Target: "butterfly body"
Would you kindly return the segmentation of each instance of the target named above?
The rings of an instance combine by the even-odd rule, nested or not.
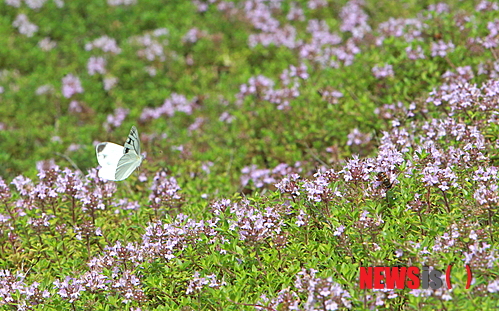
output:
[[[98,173],[98,176],[103,179],[118,181],[128,178],[137,167],[139,167],[144,158],[140,152],[140,141],[137,129],[133,125],[124,145],[124,146],[109,142],[100,143],[96,147],[96,151],[97,159],[101,168]]]

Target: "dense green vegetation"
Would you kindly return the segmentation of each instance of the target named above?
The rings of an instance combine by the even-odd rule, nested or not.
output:
[[[498,206],[497,152],[499,8],[494,2],[467,1],[440,3],[413,1],[234,1],[212,0],[174,1],[128,0],[82,1],[7,0],[0,3],[0,304],[5,309],[55,310],[330,310],[350,308],[356,310],[491,310],[499,307]],[[452,264],[452,289],[424,289],[359,290],[359,268],[371,266],[430,267],[443,271]],[[121,183],[98,179],[95,144],[105,141],[123,144],[133,124],[138,128],[146,158],[137,172]],[[465,264],[472,268],[474,281],[467,290]]]

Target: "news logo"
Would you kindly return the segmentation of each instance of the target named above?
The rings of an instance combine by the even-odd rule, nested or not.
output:
[[[426,289],[430,288],[437,289],[441,288],[445,284],[441,277],[444,273],[442,271],[425,267],[420,268],[414,266],[412,267],[360,267],[359,283],[360,289],[417,289],[419,288]],[[448,289],[452,289],[451,276],[452,265],[448,265],[445,274],[446,276],[445,281]],[[467,279],[466,289],[469,289],[472,279],[472,274],[469,265],[466,265]]]

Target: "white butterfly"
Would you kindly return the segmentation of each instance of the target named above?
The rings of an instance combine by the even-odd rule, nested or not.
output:
[[[135,126],[132,127],[124,146],[109,142],[105,142],[101,143],[96,146],[96,153],[98,162],[101,167],[98,173],[98,176],[103,179],[118,181],[128,178],[135,169],[139,167],[144,157],[140,154],[140,141],[138,132]]]

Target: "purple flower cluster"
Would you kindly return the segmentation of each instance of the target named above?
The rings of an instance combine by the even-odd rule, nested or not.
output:
[[[205,239],[218,239],[216,229],[218,220],[216,218],[213,220],[197,222],[180,213],[172,224],[157,222],[152,224],[146,228],[139,254],[143,257],[148,258],[161,258],[169,261],[177,257],[187,246],[192,246]]]
[[[311,36],[310,40],[304,40],[299,37],[297,29],[293,25],[281,23],[278,19],[279,15],[285,16],[289,22],[302,22],[305,18],[303,10],[295,1],[290,5],[289,10],[285,12],[280,1],[272,1],[268,3],[256,0],[248,0],[238,6],[231,2],[215,1],[209,1],[215,4],[219,10],[236,17],[244,16],[247,22],[253,26],[258,32],[250,35],[248,39],[248,44],[251,48],[261,44],[266,47],[271,45],[282,46],[296,51],[302,60],[306,59],[311,60],[325,67],[338,67],[338,62],[347,65],[352,64],[355,54],[361,52],[354,41],[362,38],[371,30],[368,24],[368,15],[362,10],[363,2],[358,0],[349,1],[341,10],[342,25],[341,30],[345,32],[351,32],[352,38],[347,40],[343,46],[333,47],[342,43],[341,37],[336,34],[329,32],[329,27],[324,20],[310,20],[307,29]],[[307,3],[308,9],[315,10],[328,5],[326,0],[312,0]],[[209,4],[195,1],[200,11],[205,11]]]
[[[108,206],[113,195],[117,189],[116,183],[104,182],[97,177],[97,170],[92,169],[86,177],[84,185],[85,185],[80,192],[75,196],[82,202],[82,211],[89,211],[93,218],[93,216],[96,210],[104,210]],[[93,187],[89,186],[93,184]]]
[[[259,76],[249,78],[248,84],[244,84],[240,86],[240,90],[237,96],[241,103],[244,98],[250,95],[254,95],[259,99],[264,97],[266,92],[274,86],[274,82],[270,79],[261,75],[257,75]]]
[[[85,50],[88,51],[95,49],[99,49],[106,53],[116,54],[120,54],[121,52],[121,48],[117,45],[116,40],[107,36],[102,36],[85,45]]]
[[[117,6],[121,5],[128,6],[133,5],[137,3],[137,0],[107,0],[108,5],[113,6]]]
[[[473,180],[479,185],[475,192],[473,196],[476,201],[485,209],[487,209],[496,206],[499,201],[498,174],[498,168],[494,166],[485,168],[480,166],[474,173]]]
[[[137,51],[137,57],[144,58],[149,61],[152,62],[156,60],[163,63],[166,59],[166,55],[164,50],[164,46],[168,44],[168,40],[159,38],[168,34],[168,30],[164,28],[160,28],[155,30],[151,32],[146,33],[141,36],[136,36],[129,38],[129,42],[142,48]]]
[[[66,75],[62,80],[62,92],[64,97],[69,98],[78,93],[83,93],[83,90],[84,91],[79,78],[78,77],[71,74]]]
[[[30,9],[38,11],[47,1],[48,0],[24,0],[24,2]],[[5,0],[6,4],[14,7],[18,8],[22,5],[22,0]],[[64,3],[63,0],[56,0],[54,1],[57,7],[59,8],[63,7]]]
[[[120,107],[115,109],[114,114],[112,114],[108,115],[106,121],[103,126],[108,131],[112,129],[120,127],[122,123],[128,114],[129,114],[130,110],[125,108]]]
[[[230,211],[234,215],[233,219],[229,221],[229,229],[237,232],[240,240],[256,244],[270,238],[274,241],[276,247],[284,247],[286,243],[284,233],[282,230],[284,223],[279,212],[279,210],[271,206],[265,208],[265,212],[263,212],[255,206],[250,205],[249,201],[243,200],[242,202],[233,204]]]
[[[189,124],[188,131],[190,132],[198,130],[206,121],[206,118],[201,117],[197,117],[194,122],[190,125]]]
[[[184,215],[179,214],[172,224],[163,223],[159,221],[151,224],[146,228],[140,244],[134,244],[130,243],[125,246],[118,242],[113,247],[106,247],[103,254],[92,258],[89,263],[90,270],[77,278],[66,277],[65,281],[59,281],[53,282],[60,296],[72,302],[78,299],[83,291],[95,293],[109,293],[119,294],[124,304],[132,301],[143,302],[147,300],[142,287],[142,283],[139,276],[132,271],[147,261],[164,260],[170,260],[179,256],[186,247],[195,245],[205,238],[217,238],[218,233],[215,229],[218,221],[217,219],[207,221],[195,222]],[[188,294],[199,290],[205,286],[216,288],[222,286],[226,283],[218,281],[213,274],[205,277],[195,274],[187,289]]]
[[[192,28],[186,33],[182,39],[183,42],[186,43],[194,43],[198,41],[200,39],[207,36],[208,34],[204,31],[197,29],[199,28],[193,27],[195,28]]]
[[[318,271],[313,269],[307,270],[304,269],[297,274],[293,290],[289,289],[285,289],[279,292],[277,297],[270,300],[266,296],[262,296],[262,303],[255,308],[258,310],[280,310],[285,307],[283,310],[337,310],[346,308],[348,309],[352,308],[351,297],[350,293],[337,283],[330,277],[326,278],[315,277]],[[306,301],[300,302],[299,294],[307,297]]]
[[[25,276],[24,274],[18,273],[14,276],[9,270],[0,270],[0,306],[4,306],[17,307],[18,310],[27,310],[42,303],[52,295],[46,290],[40,290],[38,282],[34,282],[29,285],[24,282]]]
[[[325,89],[319,91],[320,94],[322,99],[328,103],[334,105],[338,104],[339,103],[339,99],[343,97],[343,93],[330,87],[326,87]]]
[[[25,14],[19,14],[13,22],[12,25],[17,28],[18,28],[19,33],[26,35],[27,37],[31,37],[38,31],[39,27],[36,25],[30,22],[28,18]]]
[[[384,79],[390,77],[394,77],[393,66],[388,64],[382,67],[376,66],[375,66],[372,68],[372,72],[374,76],[378,79]]]
[[[67,300],[71,303],[75,302],[81,296],[81,292],[85,290],[81,280],[75,279],[68,276],[62,281],[59,280],[53,281],[54,287],[58,289],[58,295],[64,299]]]
[[[7,5],[12,6],[18,8],[21,6],[22,2],[22,0],[5,0],[5,2]]]
[[[255,165],[245,167],[241,170],[242,174],[240,178],[242,186],[247,186],[251,180],[255,188],[261,188],[267,185],[272,185],[276,183],[278,179],[288,175],[301,172],[300,163],[296,161],[294,167],[289,166],[286,164],[282,163],[278,165],[272,169],[260,169]]]
[[[111,76],[107,76],[103,79],[104,89],[104,90],[108,91],[112,89],[117,84],[119,80],[117,77]]]
[[[284,70],[280,76],[280,83],[283,88],[277,89],[274,88],[274,81],[261,75],[249,79],[248,84],[244,84],[240,86],[240,92],[236,95],[238,99],[238,104],[242,104],[246,98],[251,96],[256,98],[257,101],[267,101],[276,105],[279,110],[289,109],[290,101],[298,97],[300,93],[298,89],[300,85],[300,80],[308,79],[307,67],[303,64],[301,65],[297,67],[292,65],[288,68]]]
[[[3,179],[3,178],[0,177],[0,203],[5,204],[10,200],[11,196],[10,190],[9,188]]]
[[[354,38],[363,38],[365,33],[371,32],[371,28],[368,24],[368,15],[363,11],[362,7],[366,3],[362,0],[351,0],[341,9],[340,13],[340,17],[342,21],[340,28],[341,31],[346,32],[351,32]]]
[[[229,112],[225,111],[220,115],[219,120],[219,121],[224,122],[229,124],[233,122],[235,118],[235,116],[231,115]]]
[[[38,95],[50,94],[54,92],[55,91],[52,85],[48,84],[44,85],[43,85],[39,87],[38,87],[35,93]]]
[[[426,58],[423,50],[421,46],[420,47],[419,45],[414,48],[412,46],[408,46],[406,49],[407,57],[412,60],[420,59],[424,59]]]
[[[177,111],[180,112],[186,113],[187,115],[191,115],[196,106],[197,98],[194,98],[189,101],[184,95],[173,93],[170,98],[166,99],[163,105],[157,108],[144,108],[140,117],[141,122],[146,122],[152,119],[157,119],[164,116],[172,117]]]
[[[147,298],[144,292],[141,287],[141,283],[139,278],[134,271],[126,270],[111,284],[114,291],[124,297],[123,303],[128,303],[132,301],[141,302],[146,302]]]
[[[178,193],[181,189],[178,184],[174,177],[167,177],[166,172],[160,171],[154,176],[152,184],[150,188],[151,192],[149,196],[150,205],[153,210],[157,211],[162,208],[172,208],[176,206],[180,201],[181,197]]]
[[[499,5],[495,2],[488,1],[484,0],[483,0],[478,4],[476,5],[475,10],[479,12],[484,11],[498,11],[499,9]]]
[[[409,293],[412,295],[416,297],[425,297],[426,299],[430,297],[434,297],[442,301],[448,301],[453,299],[453,298],[451,294],[453,290],[449,290],[446,286],[443,286],[437,289],[433,289],[430,287],[427,289],[412,289]],[[445,274],[442,274],[441,278],[442,280],[442,284],[445,284],[446,276]],[[434,268],[429,266],[430,270]]]
[[[364,133],[360,132],[358,128],[354,128],[347,136],[348,139],[347,144],[349,146],[355,145],[358,146],[368,144],[371,140],[372,138],[370,133]]]
[[[428,11],[433,11],[437,13],[437,14],[448,13],[450,10],[448,4],[441,2],[440,3],[434,4],[430,4],[428,7]]]
[[[385,39],[391,37],[400,37],[404,38],[408,42],[412,42],[418,40],[422,37],[423,30],[427,27],[422,20],[418,19],[401,19],[389,18],[389,20],[380,24],[377,28],[381,35],[376,39],[377,45],[382,45]]]
[[[331,33],[328,24],[323,20],[310,19],[306,29],[311,36],[310,40],[300,46],[298,50],[300,58],[305,59],[312,60],[326,67],[328,66],[337,67],[336,62],[329,60],[335,55],[338,59],[352,59],[344,53],[346,51],[342,48],[332,48],[330,47],[339,45],[342,41],[341,37],[335,33]]]
[[[101,74],[105,74],[106,72],[105,65],[106,67],[106,60],[102,57],[90,57],[88,61],[87,66],[88,73],[89,75],[93,75],[97,73]]]
[[[307,5],[308,8],[312,10],[315,10],[321,8],[329,6],[327,0],[308,0]]]
[[[76,214],[79,206],[82,212],[86,212],[94,219],[96,211],[105,209],[108,202],[116,190],[116,185],[113,183],[104,183],[98,179],[96,170],[92,170],[88,176],[84,179],[78,174],[68,169],[60,170],[58,166],[53,165],[47,168],[40,168],[39,178],[39,182],[35,184],[29,179],[22,176],[16,177],[12,182],[21,196],[15,203],[16,208],[15,213],[21,216],[33,209],[39,209],[46,214],[50,208],[54,216],[58,214],[58,203],[61,200],[70,202],[70,205],[74,218]],[[40,228],[49,226],[48,220],[53,216],[42,214],[42,217],[38,219],[31,219],[30,222],[34,228]]]
[[[120,296],[123,303],[128,303],[132,301],[141,302],[145,302],[147,299],[141,287],[141,282],[138,276],[132,271],[126,269],[123,271],[116,266],[113,268],[109,266],[109,261],[105,263],[99,260],[104,258],[94,258],[91,262],[91,270],[85,273],[80,278],[73,278],[68,276],[62,281],[58,280],[54,281],[54,287],[58,290],[57,292],[60,297],[72,303],[80,299],[83,292],[115,294]],[[113,270],[111,276],[107,276],[104,272],[105,268]]]
[[[331,169],[325,172],[318,172],[313,176],[314,178],[310,180],[305,180],[301,186],[300,192],[307,194],[307,200],[311,202],[329,202],[342,197],[343,195],[338,189],[337,187],[330,187],[331,184],[337,181],[339,176],[335,171]]]
[[[216,276],[215,274],[211,274],[204,277],[201,277],[200,273],[199,272],[195,272],[192,278],[189,282],[186,292],[187,295],[200,292],[203,288],[208,287],[218,289],[222,286],[226,285],[227,284],[223,281],[218,281]]]
[[[433,57],[437,57],[437,56],[441,57],[445,57],[448,53],[454,51],[455,47],[455,45],[451,42],[447,43],[441,40],[437,42],[432,42],[431,49],[431,56]]]

